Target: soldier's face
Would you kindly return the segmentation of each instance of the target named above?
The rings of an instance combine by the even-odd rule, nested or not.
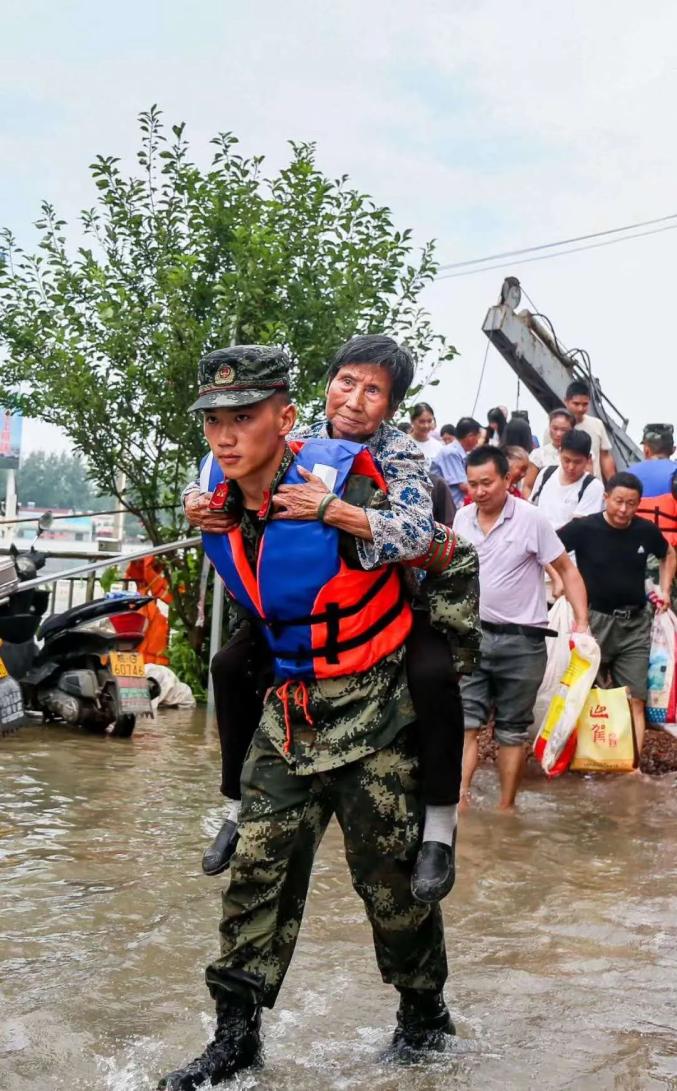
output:
[[[283,399],[274,396],[264,401],[236,408],[216,408],[204,412],[204,434],[215,457],[227,478],[237,481],[255,474],[271,465],[279,456],[284,447],[285,438],[293,428],[296,418],[295,406],[284,404]]]
[[[363,440],[374,434],[380,425],[391,413],[390,401],[392,385],[391,375],[386,368],[372,364],[350,363],[341,367],[327,388],[326,416],[332,425],[332,437],[353,440]]]

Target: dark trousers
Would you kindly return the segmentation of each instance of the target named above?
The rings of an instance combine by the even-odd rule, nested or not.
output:
[[[451,805],[459,802],[464,732],[463,711],[457,678],[446,636],[431,626],[427,614],[414,610],[414,624],[406,645],[408,682],[417,720],[416,735],[419,753],[421,798],[426,805]],[[270,682],[270,659],[264,639],[246,622],[225,647],[216,654],[211,665],[217,722],[221,747],[222,770],[221,793],[232,799],[240,799],[240,778],[244,759],[261,716],[263,691]]]
[[[446,636],[431,625],[427,613],[415,610],[413,627],[406,645],[407,679],[417,721],[415,734],[417,739],[421,777],[421,793],[424,804],[432,805],[448,805],[459,803],[464,735],[464,719],[458,677],[454,669],[449,645]]]
[[[261,717],[263,704],[264,674],[270,666],[270,657],[261,637],[248,622],[244,622],[231,639],[213,658],[210,669],[213,684],[215,708],[221,753],[221,791],[224,796],[237,800],[241,799],[240,779],[245,757]]]

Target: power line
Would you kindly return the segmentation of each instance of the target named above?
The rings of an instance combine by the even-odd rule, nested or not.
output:
[[[651,226],[671,220],[677,219],[677,213],[662,217],[638,222],[625,226],[587,234],[553,242],[489,255],[482,258],[472,259],[441,265],[439,270],[449,270],[481,264],[486,262],[558,247],[601,237],[633,230],[637,228]]]
[[[528,258],[521,258],[509,261],[511,266],[537,262],[580,252],[612,245],[677,229],[677,224],[642,232],[616,239],[609,239],[603,242],[577,247],[571,247],[570,249]],[[502,262],[497,264],[438,275],[435,279],[440,280],[475,275],[488,271],[506,268],[507,262]]]

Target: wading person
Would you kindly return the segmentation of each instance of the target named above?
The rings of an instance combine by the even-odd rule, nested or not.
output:
[[[638,752],[642,750],[645,728],[645,707],[651,635],[652,610],[646,599],[645,584],[648,557],[652,555],[658,558],[661,602],[658,609],[666,609],[670,600],[670,589],[675,573],[675,552],[657,528],[636,514],[642,495],[642,484],[633,473],[621,472],[610,478],[606,486],[604,512],[572,521],[557,532],[568,551],[575,553],[576,561],[586,586],[590,603],[590,629],[601,648],[601,673],[609,672],[614,685],[629,688]]]
[[[509,494],[516,497],[522,498],[522,483],[529,464],[529,457],[528,453],[524,448],[517,446],[511,446],[502,449],[508,461],[509,469]],[[466,502],[470,501],[470,497],[466,497]]]
[[[590,436],[592,444],[592,471],[599,479],[608,480],[617,471],[611,445],[605,426],[599,418],[589,415],[588,411],[590,407],[590,389],[587,383],[576,379],[568,385],[565,396],[565,407],[573,416],[575,423],[575,428],[584,431]]]
[[[442,451],[437,454],[433,461],[432,470],[445,480],[450,489],[453,501],[457,509],[463,506],[468,490],[466,467],[468,453],[478,445],[482,429],[480,424],[472,418],[466,417],[460,419],[456,427],[456,439],[451,443],[446,445]]]
[[[672,457],[675,451],[673,425],[656,423],[645,426],[642,442],[645,460],[632,466],[632,473],[639,479],[643,489],[642,500],[636,514],[654,523],[671,546],[677,548],[677,464]],[[647,574],[655,582],[659,581],[658,560],[651,555],[647,568]],[[671,601],[673,611],[677,611],[677,583],[673,581]]]
[[[587,603],[584,583],[552,527],[535,506],[509,495],[509,462],[501,450],[484,446],[468,455],[468,484],[473,502],[457,513],[453,528],[476,547],[480,562],[480,618],[483,631],[479,666],[461,685],[466,727],[463,760],[462,800],[468,805],[471,784],[478,762],[477,732],[493,718],[499,750],[500,809],[512,809],[523,771],[528,728],[533,722],[533,708],[546,665],[547,608],[543,569],[550,564],[563,581],[566,597],[573,607],[576,631],[587,630]]]
[[[261,622],[274,664],[275,686],[270,689],[244,767],[238,844],[231,861],[231,882],[223,897],[222,954],[206,970],[206,981],[217,1006],[216,1036],[197,1059],[161,1080],[160,1087],[178,1091],[220,1082],[260,1058],[260,1009],[274,1004],[296,944],[315,852],[333,813],[342,827],[353,884],[366,905],[381,975],[401,993],[395,1044],[416,1049],[441,1046],[453,1027],[442,994],[447,969],[440,908],[416,901],[410,888],[419,843],[421,808],[416,791],[416,746],[411,729],[414,715],[406,687],[403,643],[413,623],[398,568],[378,561],[368,570],[359,566],[352,549],[356,537],[376,549],[367,509],[343,500],[351,483],[365,495],[387,494],[387,485],[364,445],[311,438],[290,446],[287,442],[296,418],[287,390],[288,361],[281,351],[251,347],[226,364],[214,352],[200,363],[200,396],[193,408],[203,411],[205,436],[227,480],[215,489],[210,504],[238,517],[233,531],[204,534],[205,549],[235,600]],[[339,523],[353,522],[350,535],[339,534]],[[296,519],[275,517],[304,507]],[[380,547],[389,546],[386,529]]]
[[[522,492],[525,499],[529,499],[537,477],[542,469],[552,466],[559,466],[559,455],[564,436],[573,429],[574,423],[573,415],[566,409],[556,409],[549,414],[549,428],[548,432],[549,440],[541,447],[537,447],[529,453],[529,465],[522,486]]]
[[[354,338],[339,349],[329,369],[325,420],[294,435],[344,439],[366,443],[387,483],[387,509],[361,510],[344,501],[329,516],[338,528],[355,535],[358,559],[366,570],[387,562],[408,561],[427,551],[433,532],[430,486],[423,456],[416,445],[389,423],[414,377],[412,356],[389,337],[372,335]],[[429,592],[429,580],[415,603],[413,628],[407,642],[407,678],[417,718],[421,766],[420,793],[426,807],[421,848],[413,880],[416,896],[432,901],[447,895],[455,878],[455,839],[463,743],[463,715],[458,686],[458,673],[472,669],[476,604],[473,572],[476,561],[467,544],[459,543],[454,560],[468,576]],[[211,667],[222,756],[222,791],[227,799],[227,817],[202,859],[206,874],[220,874],[227,865],[236,841],[242,763],[260,715],[262,685],[256,681],[265,671],[268,658],[259,633],[246,621],[230,643],[215,656]],[[314,519],[319,499],[316,485],[308,484],[281,488],[280,517]],[[222,532],[227,525],[222,515],[209,511],[210,481],[203,468],[202,497],[197,489],[185,498],[187,518],[202,530]],[[243,348],[219,351],[220,366],[237,367]],[[431,599],[436,625],[431,625],[425,596]],[[217,465],[212,485],[224,476]]]
[[[548,465],[538,474],[530,500],[548,520],[555,531],[573,519],[600,512],[604,505],[604,489],[600,481],[587,471],[591,452],[591,441],[588,434],[580,430],[573,430],[566,433],[562,440],[558,465]]]
[[[433,460],[443,447],[442,441],[435,438],[432,434],[436,427],[436,423],[433,409],[428,403],[422,402],[414,405],[410,411],[410,421],[412,426],[411,437],[423,453],[429,466]]]

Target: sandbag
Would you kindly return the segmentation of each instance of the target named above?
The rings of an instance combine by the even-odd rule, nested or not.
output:
[[[572,771],[587,772],[623,772],[632,771],[636,762],[636,749],[631,711],[626,688],[604,689],[595,687],[590,691],[576,729],[576,750],[570,767]]]
[[[648,724],[661,725],[669,721],[668,711],[670,707],[675,671],[675,643],[677,619],[671,611],[656,612],[653,620],[648,675],[648,689],[646,705],[646,719]]]
[[[539,725],[543,724],[553,698],[558,692],[562,677],[569,665],[570,653],[570,637],[573,620],[573,611],[565,597],[561,596],[555,602],[548,613],[548,628],[555,631],[558,636],[546,638],[547,663],[542,683],[538,691],[534,707],[534,723]]]
[[[576,725],[599,669],[600,661],[600,649],[593,637],[588,634],[574,634],[567,667],[562,676],[557,690],[553,696],[534,744],[534,753],[548,776],[553,777],[561,774],[568,768],[576,748]]]

